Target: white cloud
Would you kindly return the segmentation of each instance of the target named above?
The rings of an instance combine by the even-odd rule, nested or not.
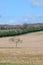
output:
[[[39,23],[43,21],[43,14],[39,14],[35,15],[34,16],[32,15],[27,15],[22,18],[18,20],[10,20],[6,23],[11,25],[15,24],[13,25],[19,24],[30,23]]]
[[[30,23],[41,22],[43,21],[43,14],[36,14],[38,15],[33,15],[35,16],[31,15],[25,16],[22,20],[22,21]],[[30,16],[30,17],[29,18],[29,16]]]
[[[16,21],[14,20],[11,20],[7,21],[7,24],[11,24],[11,25],[16,23]]]
[[[43,6],[43,0],[30,0],[31,4],[34,6]]]

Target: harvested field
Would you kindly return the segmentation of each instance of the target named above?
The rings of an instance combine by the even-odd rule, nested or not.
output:
[[[19,36],[13,37],[0,38],[0,64],[2,62],[7,63],[10,62],[8,63],[13,63],[11,62],[16,63],[27,63],[31,64],[29,63],[36,64],[43,64],[43,31],[39,32],[37,32],[29,34]],[[22,44],[20,41],[17,43],[17,47],[16,45],[16,42],[14,41],[9,40],[11,41],[8,40],[14,38],[14,40],[20,38],[18,39],[22,40]]]
[[[18,39],[22,40],[22,43],[18,42],[18,47],[19,47],[23,48],[21,47],[25,48],[24,47],[32,49],[30,48],[34,48],[38,49],[36,48],[43,49],[43,32],[35,32],[37,33],[33,33],[24,35],[14,37],[10,37],[0,38],[0,47],[16,47],[16,42],[14,41],[9,40],[13,38],[15,39],[13,40],[20,38]]]

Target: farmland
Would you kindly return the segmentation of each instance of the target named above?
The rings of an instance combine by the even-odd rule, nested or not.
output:
[[[3,38],[0,38],[0,63],[11,63],[13,65],[12,63],[18,63],[19,64],[20,63],[21,65],[23,64],[24,65],[26,63],[27,65],[29,65],[29,64],[39,64],[39,65],[42,65],[43,64],[43,31],[40,32],[30,33],[29,34],[25,34],[20,36],[4,37]],[[16,42],[15,41],[12,41],[10,39],[12,39],[13,38],[14,40],[19,38],[20,40],[22,40],[22,43],[21,42],[18,42],[17,47],[16,47]],[[14,64],[14,65],[17,65],[17,64]],[[21,64],[21,63],[23,63]],[[9,40],[10,40],[10,41]],[[1,64],[0,64],[1,65]],[[4,65],[4,64],[3,64]],[[10,65],[10,64],[9,65]]]
[[[36,65],[36,64],[25,64],[25,63],[21,64],[20,63],[0,63],[0,65]],[[39,65],[37,64],[37,65]]]

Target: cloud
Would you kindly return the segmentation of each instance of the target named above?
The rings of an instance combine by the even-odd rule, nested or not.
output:
[[[43,6],[43,0],[30,0],[30,3],[34,6]]]
[[[14,20],[13,20],[6,21],[8,22],[6,23],[11,25],[16,23],[16,21]]]
[[[12,25],[17,25],[27,23],[39,23],[43,22],[43,14],[31,15],[29,14],[25,16],[18,20],[10,20],[6,23]]]
[[[35,23],[42,22],[43,20],[43,14],[39,14],[35,15],[32,15],[24,16],[22,19],[23,22],[26,23],[24,22],[31,23]]]

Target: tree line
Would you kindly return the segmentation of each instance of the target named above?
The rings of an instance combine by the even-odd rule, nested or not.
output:
[[[23,24],[23,25],[18,25],[15,27],[14,25],[13,27],[9,27],[7,28],[7,27],[2,27],[0,28],[0,37],[7,37],[7,36],[17,36],[17,35],[27,34],[27,33],[31,33],[31,32],[43,31],[43,24]],[[6,29],[5,29],[6,28]],[[3,31],[2,31],[3,30]],[[5,31],[4,31],[5,30]],[[7,31],[8,30],[8,31]]]

